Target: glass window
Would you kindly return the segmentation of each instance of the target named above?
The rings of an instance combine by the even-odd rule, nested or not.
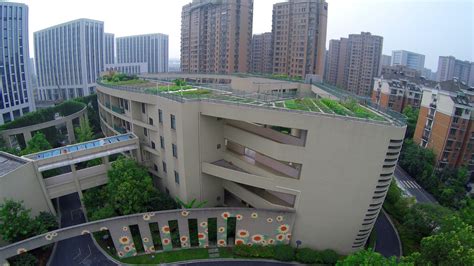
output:
[[[148,133],[146,128],[144,128],[144,135],[147,136],[148,136]]]
[[[172,144],[172,147],[173,157],[177,158],[177,145],[176,144]]]
[[[144,103],[141,104],[142,113],[146,113],[146,104]]]
[[[160,136],[160,145],[162,149],[165,149],[164,137],[162,136]]]
[[[176,171],[174,171],[175,181],[176,184],[179,184],[180,183],[179,178],[179,173]]]
[[[163,160],[162,162],[163,172],[167,173],[167,166],[165,162]]]
[[[158,110],[159,118],[159,123],[162,124],[163,122],[163,117],[162,110],[160,109]]]
[[[171,127],[172,129],[176,129],[176,124],[175,117],[172,113],[170,116],[171,120]]]

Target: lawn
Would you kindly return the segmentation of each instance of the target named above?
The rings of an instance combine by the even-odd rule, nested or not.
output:
[[[365,118],[380,121],[384,121],[386,120],[382,117],[369,110],[353,101],[348,101],[343,103],[342,104],[342,105],[354,113],[355,116],[361,118]]]
[[[299,99],[293,99],[289,100],[286,100],[285,103],[286,108],[294,110],[302,110],[306,111],[310,110],[309,107],[307,107],[303,101]]]
[[[341,105],[338,101],[330,99],[324,98],[325,99],[321,99],[320,101],[329,108],[335,113],[339,115],[348,116],[353,116],[353,114],[347,109]]]
[[[202,95],[206,95],[211,94],[211,92],[210,90],[202,89],[199,89],[195,90],[191,90],[179,92],[174,93],[176,94],[191,98],[195,98],[200,96]]]

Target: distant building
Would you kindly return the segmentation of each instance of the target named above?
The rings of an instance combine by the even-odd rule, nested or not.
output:
[[[415,142],[426,148],[432,148],[437,157],[437,166],[441,168],[449,166],[454,167],[467,166],[472,177],[474,169],[474,131],[472,110],[473,112],[474,92],[472,89],[458,81],[451,80],[441,82],[434,88],[424,88],[421,106],[414,137]]]
[[[131,75],[145,74],[148,73],[148,64],[146,63],[117,63],[115,64],[106,64],[105,67],[105,71],[112,71],[126,74]]]
[[[159,33],[155,33],[150,34],[120,37],[116,38],[117,54],[117,63],[121,64],[128,63],[148,63],[148,72],[153,73],[168,72],[168,35]]]
[[[381,60],[381,64],[382,68],[384,66],[389,66],[391,65],[392,57],[388,55],[382,55]]]
[[[398,65],[407,66],[407,67],[418,71],[422,71],[424,68],[425,59],[425,55],[403,50],[394,50],[396,51],[392,51],[392,58],[391,65],[393,66]]]
[[[110,33],[104,33],[105,38],[104,49],[105,60],[105,64],[114,64],[115,62],[115,39],[114,34]]]
[[[77,97],[87,96],[95,92],[97,79],[104,68],[104,22],[87,19],[78,19],[35,32],[34,34],[35,56],[38,80],[39,99],[43,101],[48,101],[65,100]],[[71,34],[62,34],[67,31]]]
[[[425,68],[424,68],[421,73],[422,74],[420,75],[426,79],[435,81],[436,79],[436,73],[432,72],[431,69]]]
[[[0,74],[2,78],[0,82],[0,125],[13,120],[25,114],[35,110],[35,105],[32,87],[31,86],[31,73],[33,70],[30,65],[28,21],[28,6],[24,4],[5,2],[0,2],[0,13],[4,19],[1,24],[0,38],[3,42],[0,57],[1,62],[0,69]]]
[[[414,78],[418,78],[421,77],[421,72],[403,65],[394,65],[392,66],[382,66],[381,72],[381,76],[390,75],[397,75]]]
[[[439,59],[438,64],[437,77],[437,81],[442,81],[451,80],[455,78],[469,86],[474,87],[474,62],[464,61],[459,60],[452,56],[440,56]]]
[[[252,35],[253,0],[241,0],[237,1],[229,0],[193,0],[192,3],[183,6],[181,16],[181,71],[189,73],[232,73],[239,72],[243,73],[248,72],[250,60],[250,51]]]
[[[373,79],[380,74],[381,61],[383,41],[383,37],[374,35],[363,32],[360,34],[352,34],[347,38],[342,38],[339,40],[330,40],[328,59],[328,68],[329,72],[327,76],[327,82],[347,90],[352,93],[363,96],[370,96],[373,85]]]
[[[266,33],[253,35],[252,41],[250,71],[254,73],[272,73],[272,33],[268,32]]]
[[[273,73],[304,78],[307,74],[318,75],[322,78],[324,73],[324,59],[326,40],[328,5],[324,0],[287,0],[289,1],[274,4],[273,9],[273,20],[272,24],[273,44]]]
[[[168,67],[168,71],[171,72],[179,72],[181,71],[180,64],[180,59],[169,59]]]
[[[402,112],[407,106],[411,106],[414,108],[419,108],[421,103],[422,93],[423,88],[433,88],[436,84],[436,82],[426,80],[420,76],[412,77],[394,73],[388,73],[379,78],[375,78],[374,86],[371,97],[372,101],[382,107],[391,109],[398,112]]]

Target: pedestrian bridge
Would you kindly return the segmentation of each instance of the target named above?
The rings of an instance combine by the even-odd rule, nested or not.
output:
[[[291,211],[255,209],[245,208],[223,208],[184,209],[144,213],[106,219],[60,229],[40,235],[18,242],[0,248],[0,265],[8,265],[7,259],[14,256],[49,244],[81,235],[104,231],[108,233],[113,243],[113,248],[120,259],[127,257],[185,248],[217,246],[222,247],[237,244],[259,244],[263,245],[286,244],[290,241],[295,217],[295,213]],[[134,241],[130,227],[135,225],[139,227],[139,239],[135,235],[135,240],[140,239],[143,245],[143,250],[136,250],[137,245]],[[229,225],[235,221],[235,230],[229,230]],[[191,239],[198,239],[198,243],[191,243]],[[216,236],[212,241],[208,240],[211,235]],[[214,221],[217,226],[208,226]],[[195,230],[189,230],[193,225]],[[172,239],[180,240],[173,242]]]

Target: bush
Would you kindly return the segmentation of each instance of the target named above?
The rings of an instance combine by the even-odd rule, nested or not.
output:
[[[276,247],[275,245],[274,251],[275,255],[274,258],[281,261],[293,261],[295,258],[295,249],[289,245],[277,245]]]
[[[339,256],[335,251],[330,249],[327,249],[320,252],[320,254],[321,258],[323,263],[330,264],[334,264],[338,261],[339,257]]]
[[[17,266],[15,265],[22,266],[31,266],[38,265],[38,259],[33,255],[29,253],[24,253],[13,257],[9,259],[9,261],[12,266]]]
[[[319,252],[311,249],[309,248],[301,248],[296,251],[296,260],[299,262],[307,264],[321,263],[322,261],[321,257]]]
[[[267,246],[255,245],[251,246],[245,245],[236,245],[233,250],[233,252],[236,256],[245,257],[266,258],[274,258],[275,256],[275,250],[273,246]]]

